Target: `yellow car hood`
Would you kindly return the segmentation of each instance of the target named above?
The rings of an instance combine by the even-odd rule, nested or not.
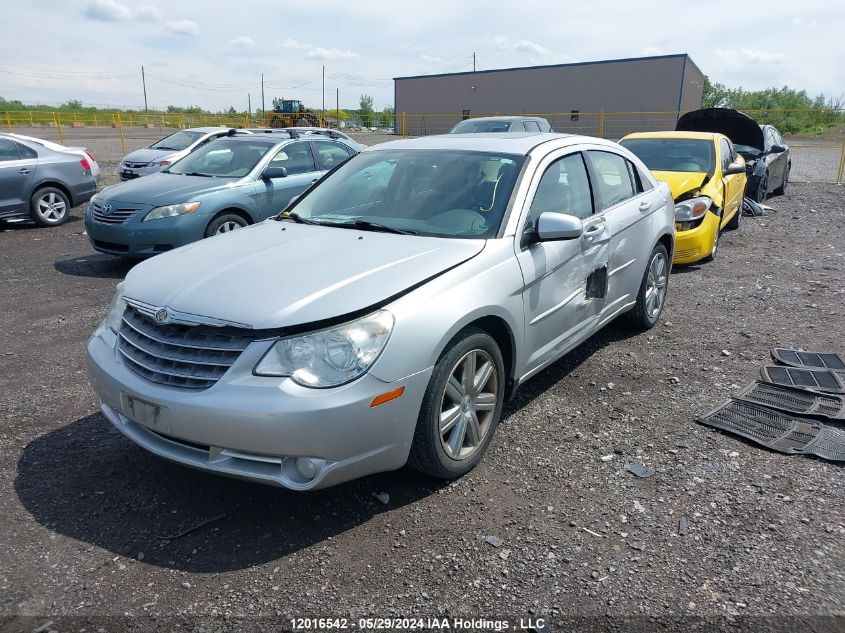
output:
[[[686,172],[664,171],[651,171],[655,178],[665,182],[669,185],[673,198],[676,199],[683,194],[700,187],[709,174],[702,172]]]

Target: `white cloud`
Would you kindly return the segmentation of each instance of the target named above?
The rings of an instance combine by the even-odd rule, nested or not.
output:
[[[515,39],[500,35],[487,36],[487,40],[498,50],[508,54],[518,54],[532,62],[537,63],[558,63],[568,61],[567,55],[555,54],[549,49],[533,41],[525,39]]]
[[[760,50],[744,49],[734,50],[717,48],[714,52],[719,57],[727,61],[736,65],[748,63],[777,64],[786,60],[787,56],[783,53],[776,53]]]
[[[242,35],[234,38],[230,41],[230,45],[239,50],[244,51],[254,51],[257,47],[257,43],[251,38]]]
[[[637,56],[656,56],[665,55],[666,53],[665,51],[657,47],[653,46],[645,46],[640,49]]]
[[[83,13],[90,19],[109,22],[112,21],[125,21],[131,19],[132,13],[129,8],[113,0],[90,0]]]
[[[281,47],[291,50],[296,50],[305,51],[305,58],[316,60],[349,60],[359,57],[358,53],[349,50],[331,49],[303,42],[290,38],[286,38],[281,43]]]
[[[190,20],[177,20],[175,21],[167,21],[163,23],[164,27],[171,32],[178,35],[193,36],[198,35],[200,30],[198,24]]]
[[[422,61],[430,64],[437,63],[442,63],[443,59],[439,57],[426,54],[421,54],[420,57]]]
[[[159,23],[162,19],[161,11],[156,6],[150,5],[143,5],[138,8],[136,16],[138,20],[153,23]]]
[[[798,17],[793,17],[791,20],[791,24],[795,27],[799,29],[814,30],[818,27],[818,22],[815,20],[808,20],[804,18]]]

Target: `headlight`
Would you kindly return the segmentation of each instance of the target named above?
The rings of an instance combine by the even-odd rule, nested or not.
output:
[[[388,310],[381,310],[358,320],[333,328],[298,336],[278,340],[255,367],[255,375],[289,377],[297,383],[306,387],[325,388],[342,385],[358,378],[370,368],[384,348],[394,325],[394,317]]]
[[[163,206],[152,209],[145,217],[143,221],[148,221],[161,218],[183,215],[192,213],[199,208],[201,203],[198,201],[194,202]]]
[[[708,210],[712,205],[712,199],[706,196],[700,196],[679,202],[675,204],[675,220],[680,222],[695,220],[701,218]]]
[[[169,166],[172,162],[172,161],[168,159],[169,160],[154,161],[149,163],[150,168],[151,167],[159,167],[163,168]]]
[[[120,329],[124,312],[126,308],[126,302],[124,299],[124,283],[120,282],[117,286],[114,296],[105,319],[105,324],[113,331],[117,333]]]

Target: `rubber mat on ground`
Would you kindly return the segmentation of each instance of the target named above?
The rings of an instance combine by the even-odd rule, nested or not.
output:
[[[742,400],[749,401],[797,415],[806,415],[835,420],[840,419],[845,419],[845,397],[832,394],[826,394],[801,388],[791,387],[760,381],[755,381],[738,392],[735,397]]]
[[[761,370],[761,375],[765,381],[777,384],[836,393],[845,393],[845,384],[840,376],[834,371],[827,369],[798,368],[779,365],[766,365]]]
[[[835,461],[845,461],[845,431],[828,426],[816,421],[796,417],[755,403],[731,399],[697,419],[700,423],[742,436],[773,450],[788,454],[812,454],[825,459]]]
[[[777,362],[788,366],[832,369],[839,372],[845,371],[845,357],[837,353],[817,352],[779,348],[771,350],[771,357]]]

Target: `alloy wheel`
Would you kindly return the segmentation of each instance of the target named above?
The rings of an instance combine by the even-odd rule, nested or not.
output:
[[[654,254],[649,265],[646,283],[645,300],[645,305],[646,311],[650,319],[655,320],[660,313],[666,296],[668,281],[668,269],[666,256],[661,251]]]
[[[236,222],[232,221],[228,221],[221,224],[217,229],[215,235],[233,231],[241,227],[241,225]]]
[[[36,204],[37,213],[46,223],[55,223],[61,221],[67,211],[67,207],[65,202],[60,196],[53,192],[49,192],[40,197]]]
[[[498,399],[499,379],[497,368],[491,356],[483,350],[475,349],[461,357],[450,372],[441,400],[439,424],[439,434],[442,447],[448,456],[456,460],[463,460],[473,454],[483,442],[490,431]]]

